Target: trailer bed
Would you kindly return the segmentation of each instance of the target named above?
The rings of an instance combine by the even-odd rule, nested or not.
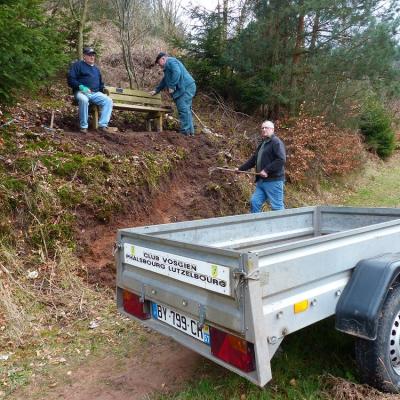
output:
[[[270,360],[285,336],[335,313],[336,304],[356,265],[360,260],[400,250],[400,209],[377,208],[323,207],[305,207],[275,212],[243,215],[125,229],[119,230],[117,240],[117,298],[119,311],[130,316],[124,308],[123,294],[127,291],[137,294],[143,302],[148,302],[150,317],[141,322],[174,339],[263,387],[271,378]],[[212,347],[212,335],[204,340],[169,323],[158,306],[185,316],[188,321],[237,336],[254,346],[254,371],[245,371],[217,357]]]

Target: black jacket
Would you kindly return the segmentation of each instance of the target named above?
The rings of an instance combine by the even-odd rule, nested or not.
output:
[[[268,143],[264,147],[261,162],[261,170],[256,172],[263,170],[267,171],[268,177],[263,179],[261,176],[256,176],[256,181],[260,179],[267,181],[272,181],[285,180],[285,174],[286,152],[284,144],[276,135],[273,135]],[[257,160],[257,156],[263,142],[261,142],[252,157],[239,167],[239,170],[244,171],[248,170],[256,166]]]

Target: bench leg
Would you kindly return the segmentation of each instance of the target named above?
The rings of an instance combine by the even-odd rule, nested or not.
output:
[[[161,112],[155,119],[156,123],[157,132],[162,132],[163,130],[163,116]]]
[[[149,132],[153,131],[152,130],[152,126],[151,119],[146,119],[146,130]]]
[[[98,129],[99,111],[99,110],[98,106],[94,105],[91,107],[92,122],[91,124],[93,129],[96,130]]]

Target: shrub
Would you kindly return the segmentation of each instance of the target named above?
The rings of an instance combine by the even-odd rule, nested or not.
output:
[[[392,121],[391,115],[389,113],[380,102],[375,99],[369,99],[365,104],[360,117],[360,131],[364,136],[368,145],[377,153],[379,157],[384,158],[389,157],[393,152],[395,148],[395,135],[391,127]]]
[[[17,90],[21,89],[25,92],[38,86],[39,82],[46,82],[67,61],[63,49],[63,35],[58,32],[56,19],[47,17],[41,0],[9,0],[1,3],[0,12],[0,103],[7,103],[15,100]]]
[[[294,120],[279,124],[278,130],[278,134],[283,140],[286,146],[287,152],[287,177],[288,181],[294,183],[307,182],[311,183],[316,180],[342,176],[350,173],[361,166],[363,162],[363,148],[360,136],[350,131],[343,131],[333,124],[326,122],[323,117],[309,117],[301,116]]]

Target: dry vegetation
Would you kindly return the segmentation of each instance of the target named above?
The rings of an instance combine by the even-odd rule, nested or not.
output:
[[[97,60],[102,72],[103,78],[107,85],[122,87],[129,87],[129,82],[124,65],[121,47],[118,38],[118,31],[115,25],[109,21],[105,21],[99,24],[94,24],[90,34],[90,41],[95,42],[100,41],[98,46],[100,50]],[[154,66],[154,61],[157,54],[161,51],[167,51],[167,45],[162,39],[151,37],[147,37],[134,46],[132,53],[134,57],[133,61],[137,69],[138,77],[143,86],[138,89],[152,90],[161,78],[162,73],[159,67]]]
[[[342,378],[332,376],[328,376],[324,379],[327,386],[327,390],[326,394],[328,398],[332,398],[336,400],[366,400],[364,399],[373,400],[395,400],[399,398],[399,395],[395,394],[385,394],[367,385],[362,385],[351,382]]]

